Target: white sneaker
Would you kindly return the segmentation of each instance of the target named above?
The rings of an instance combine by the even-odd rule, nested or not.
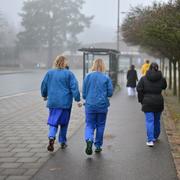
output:
[[[148,142],[146,142],[146,145],[150,147],[153,147],[154,146],[154,142],[152,141]]]

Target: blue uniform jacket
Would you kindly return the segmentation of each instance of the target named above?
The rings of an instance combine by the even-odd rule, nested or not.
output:
[[[47,103],[47,107],[52,108],[58,108],[67,109],[71,108],[73,99],[74,96],[75,101],[80,101],[80,93],[78,87],[78,83],[73,73],[70,71],[66,69],[53,69],[48,71],[43,80],[41,86],[41,93],[42,97],[46,97],[48,98]]]
[[[111,79],[108,76],[101,72],[90,72],[85,78],[83,84],[83,99],[87,100],[86,101],[85,104],[86,112],[90,112],[91,113],[95,112],[96,113],[101,113],[107,112],[108,108],[109,104],[110,105],[108,97],[111,97],[113,94],[113,87]]]

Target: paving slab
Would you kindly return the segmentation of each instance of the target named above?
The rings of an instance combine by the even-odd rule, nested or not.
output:
[[[46,107],[46,102],[44,102],[40,96],[40,91],[30,91],[32,92],[23,93],[19,95],[9,96],[0,98],[0,179],[25,180],[29,179],[33,175],[37,172],[40,167],[52,156],[47,150],[48,138],[47,139],[48,129],[47,122],[48,110]],[[83,109],[78,108],[76,104],[74,104],[72,110],[71,120],[69,125],[68,138],[72,136],[83,123],[84,117]],[[55,151],[59,150],[59,145],[56,141],[55,147]]]

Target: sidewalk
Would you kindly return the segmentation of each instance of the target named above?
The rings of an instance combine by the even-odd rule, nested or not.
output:
[[[49,158],[54,156],[55,153],[49,154],[46,149],[48,141],[47,134],[48,130],[48,126],[46,124],[48,111],[45,107],[46,102],[43,102],[38,91],[35,91],[27,93],[22,93],[18,95],[2,98],[0,98],[0,180],[27,180],[35,174],[38,170]],[[83,110],[78,108],[75,103],[73,107],[70,126],[69,125],[68,137],[72,136],[72,135],[82,124],[84,119],[83,114]],[[55,152],[59,147],[58,143],[55,145]]]
[[[122,89],[120,93],[116,94],[111,100],[111,107],[108,115],[107,128],[105,134],[104,144],[102,153],[99,155],[94,154],[91,156],[87,156],[84,152],[85,148],[85,144],[83,136],[84,132],[84,126],[70,139],[68,148],[64,150],[59,149],[52,158],[48,160],[36,175],[31,179],[36,180],[53,180],[57,179],[64,180],[137,180],[177,180],[176,170],[174,164],[164,127],[162,127],[162,131],[159,142],[152,149],[146,146],[144,115],[140,110],[141,109],[140,104],[138,104],[136,98],[127,97],[125,89]]]

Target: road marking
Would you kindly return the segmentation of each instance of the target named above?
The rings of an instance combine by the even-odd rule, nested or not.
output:
[[[28,94],[32,92],[31,90],[30,92],[22,93],[20,93],[12,95],[0,97],[0,101],[1,100],[9,98],[16,97]]]

